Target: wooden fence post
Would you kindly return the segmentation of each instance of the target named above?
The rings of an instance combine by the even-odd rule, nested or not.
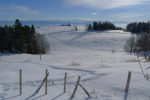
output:
[[[67,77],[67,73],[65,73],[64,82],[64,94],[66,91],[66,85]]]
[[[40,54],[40,62],[42,58],[41,57],[41,51]]]
[[[84,91],[88,96],[89,98],[90,96],[90,95],[86,89],[85,90],[84,86],[79,83],[79,85]]]
[[[73,98],[74,97],[78,87],[81,77],[79,75],[76,83],[76,85],[72,94],[71,98]]]
[[[48,72],[48,70],[46,68],[45,75],[45,79],[46,77],[45,84],[45,95],[47,95],[48,82],[48,76],[47,78]]]
[[[19,93],[21,96],[22,92],[22,70],[20,68],[19,73],[19,81],[20,93]]]
[[[129,70],[128,75],[126,86],[125,92],[128,92],[130,83],[131,75],[131,70],[130,72]]]

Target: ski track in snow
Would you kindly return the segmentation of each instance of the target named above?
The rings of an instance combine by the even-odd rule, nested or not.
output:
[[[65,68],[53,66],[50,66],[54,69],[60,70],[64,70],[75,71],[83,72],[86,72],[90,74],[95,74],[95,71],[87,70],[80,69],[70,68]]]

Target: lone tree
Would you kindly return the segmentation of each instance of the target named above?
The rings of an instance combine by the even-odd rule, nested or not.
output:
[[[134,52],[135,54],[136,48],[136,41],[134,36],[133,36],[129,38],[126,43],[124,47],[124,49],[128,52],[133,53]]]

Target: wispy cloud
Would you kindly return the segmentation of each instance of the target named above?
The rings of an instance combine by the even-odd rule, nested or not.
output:
[[[145,15],[143,13],[133,12],[128,12],[124,13],[120,13],[112,15],[112,18],[118,20],[128,21],[132,21],[141,20],[141,18]]]
[[[99,13],[94,12],[92,13],[90,14],[92,15],[97,15]]]
[[[31,19],[35,17],[37,17],[41,15],[40,11],[32,9],[26,6],[19,5],[13,4],[12,4],[8,6],[2,6],[0,9],[0,13],[1,17],[0,18],[5,19],[10,19],[10,15],[12,19],[13,17],[13,19],[16,18],[27,19]],[[6,18],[1,18],[4,16]]]
[[[122,13],[115,16],[119,18],[124,18],[125,19],[138,17],[142,16],[144,14],[134,13]]]
[[[65,3],[73,6],[81,6],[94,8],[109,9],[122,7],[126,7],[129,6],[142,4],[146,2],[149,2],[149,0],[65,0]]]
[[[7,9],[11,10],[17,12],[17,13],[26,14],[31,15],[29,14],[34,15],[39,15],[41,13],[37,10],[34,10],[26,6],[17,5],[13,4],[12,6]]]

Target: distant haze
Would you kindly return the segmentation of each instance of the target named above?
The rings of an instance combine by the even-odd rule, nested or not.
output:
[[[22,24],[27,25],[35,25],[36,27],[39,26],[58,26],[70,23],[74,26],[80,26],[78,25],[83,26],[85,26],[89,24],[93,23],[94,20],[32,20],[30,21],[22,21]],[[127,22],[113,22],[116,26],[120,27],[125,28],[127,24]],[[0,25],[13,25],[14,23],[14,21],[0,21]]]

